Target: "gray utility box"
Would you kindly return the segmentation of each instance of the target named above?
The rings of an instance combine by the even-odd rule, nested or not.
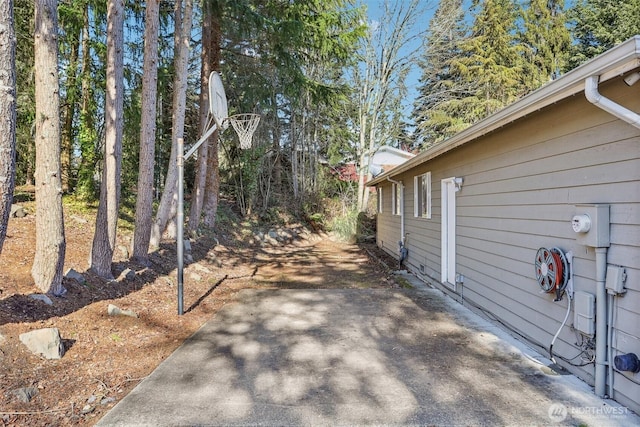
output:
[[[576,212],[572,219],[572,225],[573,229],[576,233],[576,242],[579,244],[596,248],[610,247],[610,236],[609,231],[610,227],[609,218],[609,204],[581,204],[575,206]]]
[[[587,335],[593,336],[595,333],[595,295],[581,291],[576,291],[574,299],[575,303],[574,312],[574,328],[579,331]]]

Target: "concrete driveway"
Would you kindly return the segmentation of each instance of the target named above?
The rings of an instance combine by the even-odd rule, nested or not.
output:
[[[99,422],[98,426],[133,425],[165,426],[184,425],[502,425],[554,425],[627,426],[640,425],[640,419],[624,407],[596,398],[585,384],[570,375],[558,375],[545,366],[549,361],[511,340],[497,329],[433,289],[380,290],[245,290],[240,293],[238,302],[225,307],[121,401]]]

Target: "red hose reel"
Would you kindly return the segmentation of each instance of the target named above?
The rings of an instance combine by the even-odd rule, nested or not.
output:
[[[536,280],[543,291],[549,293],[556,291],[556,301],[560,300],[569,280],[569,265],[566,256],[562,250],[554,247],[550,249],[544,248],[538,249],[535,259],[535,264]]]

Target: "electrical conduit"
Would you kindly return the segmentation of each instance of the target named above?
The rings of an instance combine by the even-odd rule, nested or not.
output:
[[[612,363],[611,359],[607,360],[607,353],[612,354],[611,349],[607,350],[610,346],[611,336],[611,331],[608,325],[608,311],[612,311],[613,307],[607,308],[606,276],[607,248],[596,248],[596,278],[597,282],[596,297],[596,355],[595,378],[595,392],[600,398],[605,396],[607,370],[607,365]],[[635,127],[640,129],[640,115],[611,100],[600,94],[598,90],[599,76],[590,76],[585,81],[585,96],[589,102],[601,109]],[[613,368],[609,366],[609,378],[611,394],[613,390],[612,383]],[[624,80],[628,85],[632,85],[640,79],[636,78]]]
[[[595,248],[596,254],[596,351],[595,374],[595,392],[598,397],[605,397],[606,379],[607,353],[607,295],[605,286],[606,278],[607,252],[607,247]]]

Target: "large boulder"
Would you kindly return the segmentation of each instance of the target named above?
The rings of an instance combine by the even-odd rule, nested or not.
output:
[[[45,329],[34,330],[20,335],[20,340],[29,350],[35,354],[40,354],[47,359],[61,359],[65,351],[59,332],[58,328],[43,328]]]
[[[21,218],[25,217],[27,214],[22,206],[14,204],[11,205],[10,213],[10,217]]]

